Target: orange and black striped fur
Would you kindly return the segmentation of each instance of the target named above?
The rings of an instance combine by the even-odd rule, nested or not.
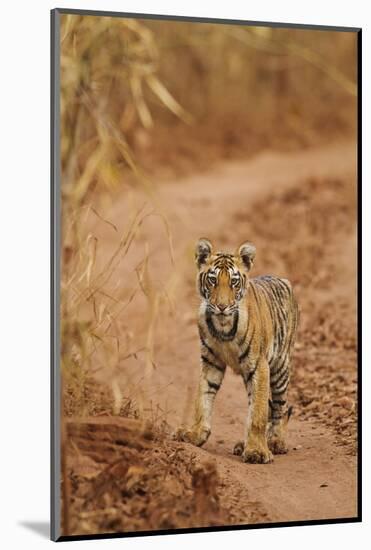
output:
[[[223,381],[226,365],[242,376],[248,394],[248,407],[245,440],[236,444],[234,453],[242,456],[244,462],[267,463],[273,460],[273,454],[287,453],[286,426],[292,408],[287,406],[287,393],[290,376],[290,356],[295,338],[298,319],[298,309],[289,280],[271,276],[263,276],[250,279],[248,275],[254,261],[256,249],[251,243],[243,243],[234,254],[213,251],[213,247],[208,239],[199,239],[196,248],[196,261],[198,268],[197,282],[201,300],[199,312],[199,330],[201,345],[201,369],[194,424],[190,430],[178,429],[176,438],[202,446],[210,436],[213,401]]]

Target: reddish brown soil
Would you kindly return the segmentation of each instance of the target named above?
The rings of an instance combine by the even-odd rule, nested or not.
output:
[[[234,493],[230,492],[225,499],[220,497],[224,484],[217,471],[217,462],[214,457],[204,458],[188,446],[181,446],[149,428],[136,421],[120,418],[94,418],[80,421],[68,421],[67,428],[70,447],[69,463],[71,468],[67,490],[71,504],[69,513],[70,533],[127,532],[146,530],[212,526],[233,523],[248,523],[267,520],[267,515],[258,503],[250,502],[247,491],[236,485]],[[239,505],[240,498],[246,503],[242,510]]]
[[[325,148],[283,154],[266,152],[249,161],[223,164],[204,174],[177,181],[157,184],[155,198],[132,189],[130,202],[127,191],[102,214],[122,231],[132,204],[160,204],[169,221],[174,247],[174,265],[171,260],[163,223],[160,218],[147,218],[118,275],[123,284],[131,284],[136,278],[134,269],[143,257],[146,241],[149,245],[149,265],[153,288],[161,290],[170,281],[160,303],[155,329],[154,367],[148,380],[145,376],[146,356],[141,349],[145,346],[148,326],[148,302],[138,294],[119,321],[122,333],[127,334],[119,364],[114,371],[101,367],[95,377],[102,382],[118,381],[122,391],[151,421],[156,429],[142,431],[140,422],[116,418],[69,421],[67,494],[69,501],[69,532],[74,533],[144,530],[180,527],[354,517],[356,513],[356,396],[357,378],[356,355],[356,149],[354,144],[344,143]],[[233,444],[243,435],[246,402],[242,381],[228,371],[216,401],[212,436],[202,449],[171,441],[166,434],[181,423],[191,421],[192,401],[199,369],[199,348],[196,319],[197,303],[192,247],[199,236],[209,237],[221,249],[233,250],[244,240],[249,239],[258,246],[255,274],[272,273],[292,279],[301,309],[300,328],[294,356],[290,400],[295,410],[289,433],[289,454],[278,456],[270,465],[246,465],[232,455]],[[100,251],[107,257],[116,245],[117,238],[108,224],[96,223],[92,228],[99,241]]]

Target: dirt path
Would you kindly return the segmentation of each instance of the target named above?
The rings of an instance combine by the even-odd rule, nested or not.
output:
[[[198,300],[195,288],[195,271],[193,263],[193,243],[201,236],[209,237],[221,249],[233,250],[246,238],[258,246],[255,274],[272,273],[293,279],[301,308],[302,320],[295,356],[291,396],[296,411],[289,432],[289,454],[275,457],[274,463],[267,465],[246,465],[232,455],[233,444],[243,435],[246,400],[242,381],[229,370],[216,400],[212,435],[203,449],[176,443],[201,460],[215,459],[220,481],[220,499],[232,507],[244,507],[244,497],[259,510],[256,521],[294,521],[316,519],[354,517],[356,513],[356,461],[354,446],[356,365],[355,360],[356,262],[354,214],[356,149],[354,144],[344,143],[324,148],[286,154],[267,152],[245,162],[233,162],[212,168],[209,172],[177,181],[161,182],[156,187],[156,197],[169,221],[174,249],[174,265],[171,261],[165,229],[161,218],[148,218],[142,227],[138,240],[120,269],[121,280],[134,285],[135,269],[148,246],[152,288],[163,292],[155,331],[154,368],[145,392],[145,409],[157,423],[164,419],[172,428],[191,419],[192,396],[196,388],[199,366],[199,347],[196,321]],[[123,331],[130,332],[125,357],[115,373],[124,393],[142,386],[146,361],[142,347],[146,345],[148,302],[139,296],[129,307],[121,324]],[[128,202],[127,192],[103,215],[123,231],[130,209],[147,201],[149,211],[152,207],[147,195],[133,191]],[[113,250],[112,232],[107,225],[96,223],[94,231],[107,255]],[[102,371],[100,376],[107,381],[107,372]]]

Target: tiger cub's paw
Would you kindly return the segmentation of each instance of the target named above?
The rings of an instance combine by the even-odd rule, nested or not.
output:
[[[288,446],[287,448],[285,441],[281,438],[272,436],[268,441],[268,445],[273,454],[286,454],[288,451]]]
[[[244,450],[244,445],[243,441],[238,441],[235,445],[233,449],[233,454],[237,456],[241,456]]]
[[[242,461],[248,463],[261,464],[265,464],[273,462],[273,455],[269,449],[264,447],[260,448],[245,448],[242,454]]]
[[[179,427],[172,435],[172,439],[185,442],[190,443],[196,446],[201,446],[205,443],[208,438],[210,434],[210,429],[206,428],[200,429],[190,429]]]

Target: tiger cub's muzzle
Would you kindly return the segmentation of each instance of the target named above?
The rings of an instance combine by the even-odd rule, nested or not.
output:
[[[238,304],[235,302],[228,304],[221,302],[215,303],[209,302],[208,307],[211,313],[218,316],[229,316],[233,314],[238,308]]]

